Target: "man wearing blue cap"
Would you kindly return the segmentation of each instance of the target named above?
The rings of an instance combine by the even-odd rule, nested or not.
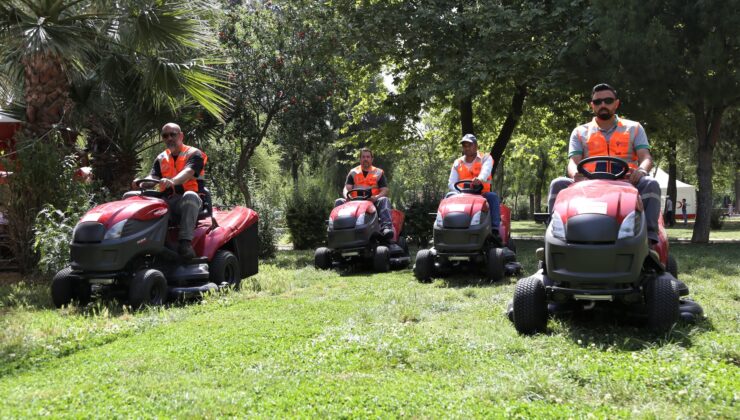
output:
[[[465,134],[460,142],[462,148],[463,156],[455,160],[452,166],[448,182],[448,187],[453,194],[456,191],[454,187],[457,182],[461,180],[472,180],[473,187],[482,186],[482,195],[488,202],[490,210],[491,223],[492,231],[497,238],[499,233],[500,217],[499,198],[496,193],[492,191],[492,175],[491,173],[494,161],[490,154],[486,154],[478,152],[477,138],[472,134]]]

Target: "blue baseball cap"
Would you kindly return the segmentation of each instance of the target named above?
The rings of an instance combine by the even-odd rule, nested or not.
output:
[[[472,134],[465,134],[460,142],[461,144],[467,142],[472,143],[477,145],[477,141],[476,137]]]

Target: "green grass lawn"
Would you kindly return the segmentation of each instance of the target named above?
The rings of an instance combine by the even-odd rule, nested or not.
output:
[[[580,417],[737,418],[740,392],[740,244],[695,245],[683,244],[671,246],[680,264],[680,275],[706,310],[707,318],[694,325],[680,324],[667,336],[654,337],[638,326],[618,322],[605,316],[551,321],[549,334],[520,337],[503,314],[514,289],[514,279],[501,284],[487,285],[474,273],[419,284],[408,270],[387,274],[319,272],[310,267],[311,252],[280,252],[275,260],[261,264],[260,274],[244,282],[242,291],[213,295],[193,304],[132,312],[113,303],[94,303],[83,309],[52,310],[45,285],[0,284],[0,418],[49,415],[71,417],[219,417],[223,416],[296,417]],[[541,243],[521,240],[517,244],[526,273],[534,270],[534,249]]]
[[[725,218],[722,228],[717,230],[710,231],[710,240],[740,240],[740,217],[736,216],[732,218]],[[531,220],[524,220],[520,221],[512,221],[512,235],[516,236],[533,237],[544,236],[546,226],[542,224],[538,224]],[[693,233],[693,220],[690,220],[686,227],[682,222],[678,222],[672,227],[666,228],[669,240],[690,240]]]

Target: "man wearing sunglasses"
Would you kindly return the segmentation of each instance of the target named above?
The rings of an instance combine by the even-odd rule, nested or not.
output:
[[[203,177],[207,156],[197,148],[183,144],[184,134],[176,123],[167,123],[162,127],[161,136],[166,147],[165,151],[158,155],[148,177],[159,180],[160,190],[165,191],[169,189],[173,189],[173,194],[166,198],[170,211],[180,218],[178,252],[182,257],[187,259],[197,257],[191,243],[199,212],[202,205],[201,195],[206,194]]]
[[[653,166],[649,143],[644,129],[640,123],[619,117],[616,112],[620,104],[616,90],[607,83],[596,84],[592,90],[590,105],[595,117],[588,123],[576,127],[571,134],[569,145],[567,173],[568,177],[560,177],[551,182],[548,202],[549,212],[552,213],[557,194],[574,182],[583,180],[584,176],[577,172],[577,165],[581,160],[590,156],[612,156],[620,158],[628,162],[631,172],[628,179],[638,190],[641,196],[647,223],[648,237],[652,243],[658,243],[658,219],[660,211],[660,188],[658,182],[648,175]],[[596,162],[586,165],[586,169],[592,172],[618,172],[622,169],[607,162]]]

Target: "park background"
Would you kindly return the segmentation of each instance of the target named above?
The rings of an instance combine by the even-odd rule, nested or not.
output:
[[[83,413],[91,415],[228,414],[469,416],[488,414],[543,416],[735,416],[738,397],[739,246],[738,224],[721,207],[740,193],[739,1],[668,2],[608,1],[199,1],[11,0],[0,3],[0,108],[24,124],[4,149],[1,165],[14,175],[1,189],[7,241],[20,274],[1,280],[0,394],[14,396],[0,407],[0,414],[12,416]],[[432,219],[463,133],[473,132],[496,160],[495,189],[516,215],[513,235],[537,237],[544,229],[530,221],[532,213],[544,210],[549,180],[564,173],[569,131],[590,118],[588,102],[591,86],[607,81],[619,91],[621,116],[642,122],[650,140],[655,164],[669,174],[668,194],[675,199],[677,179],[697,187],[695,221],[669,229],[669,237],[691,243],[674,246],[683,278],[709,315],[696,326],[681,325],[665,337],[652,338],[629,325],[556,323],[550,336],[519,338],[502,315],[513,285],[486,286],[477,278],[438,280],[433,286],[416,284],[408,271],[387,275],[319,273],[308,267],[310,250],[324,241],[326,216],[360,147],[371,147],[389,179],[394,207],[407,211],[407,236],[420,246],[430,239]],[[67,262],[70,232],[81,214],[94,205],[119,197],[135,176],[145,174],[162,147],[158,129],[169,120],[181,124],[186,142],[208,153],[207,179],[217,205],[246,204],[260,212],[261,273],[238,293],[214,296],[196,305],[132,313],[124,306],[98,302],[87,307],[53,311],[47,295],[49,277]],[[518,247],[526,272],[534,270],[534,240]],[[90,183],[75,181],[75,174],[88,161],[95,179]]]

